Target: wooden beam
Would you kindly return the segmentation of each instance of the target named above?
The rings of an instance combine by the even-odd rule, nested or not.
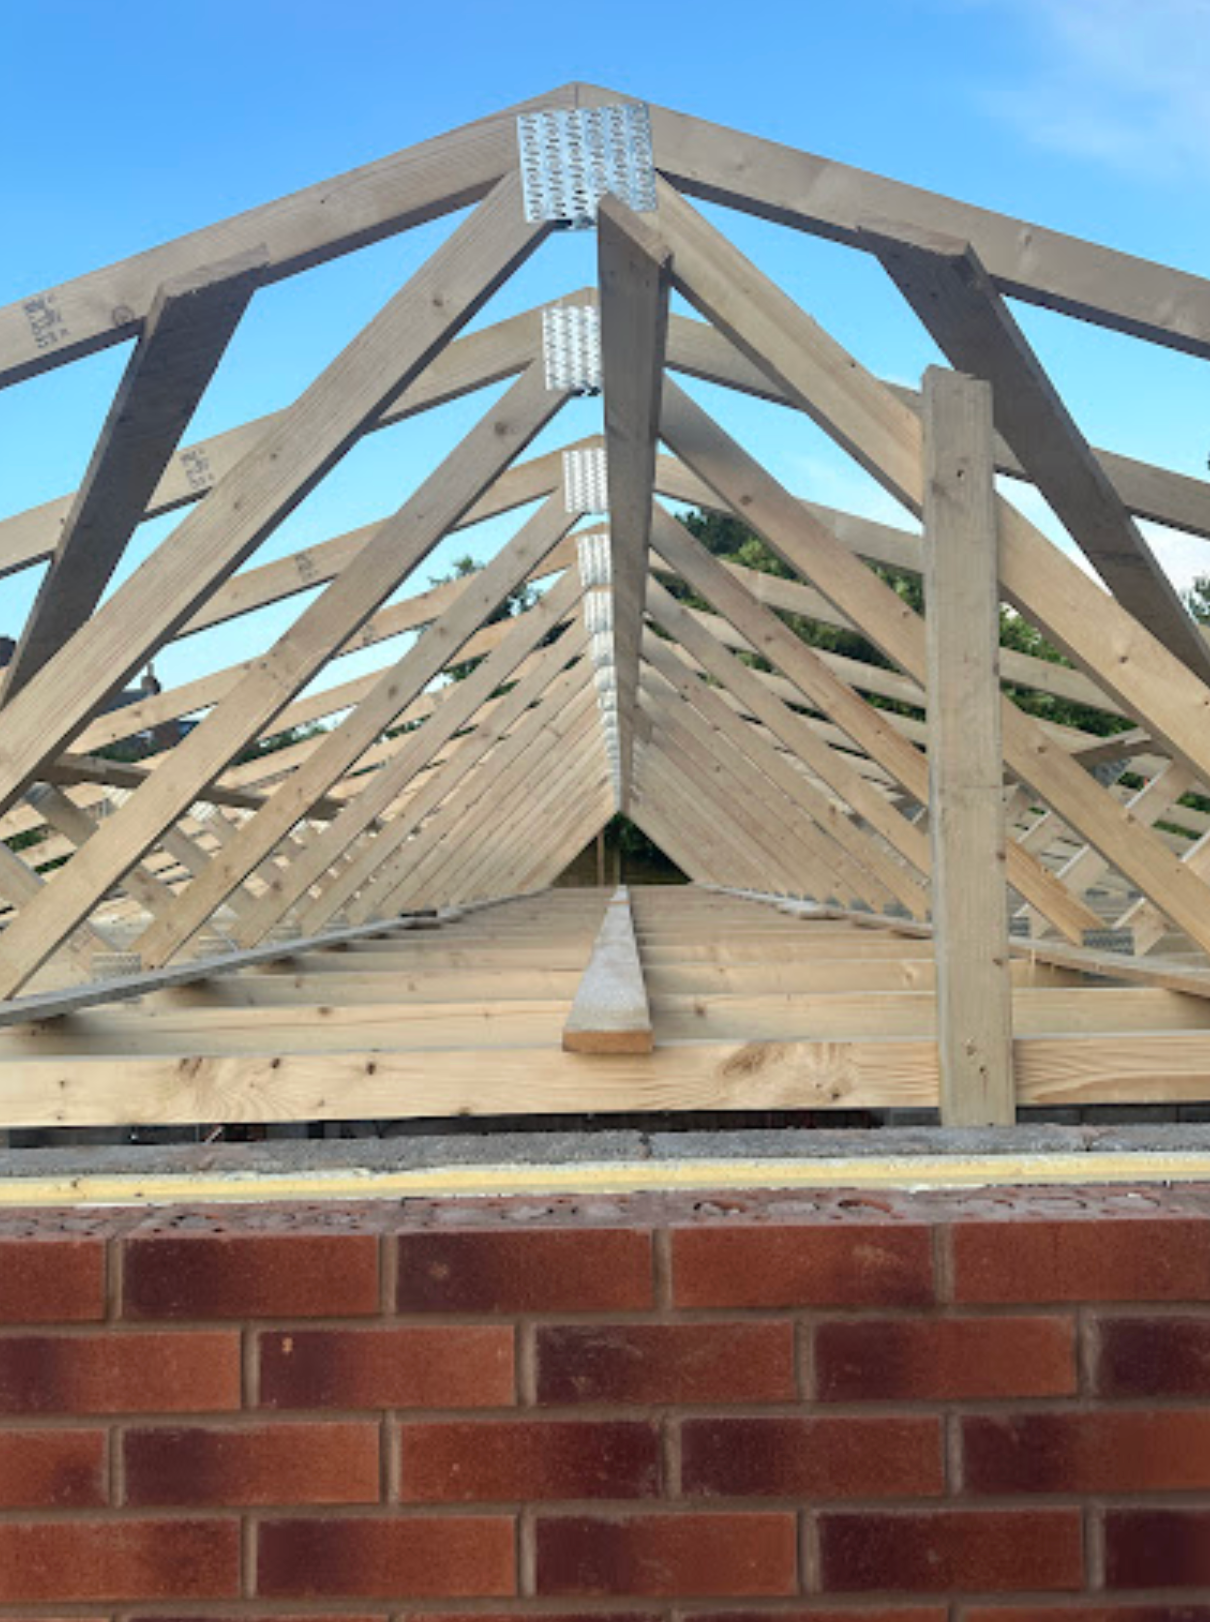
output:
[[[669,253],[646,229],[640,217],[608,195],[598,205],[598,229],[601,343],[612,568],[613,632],[620,775],[620,811],[627,810],[632,773],[633,727],[639,677],[640,646],[647,579],[653,484],[670,294]]]
[[[400,931],[419,929],[431,930],[455,912],[440,916],[402,917],[366,926],[329,931],[320,935],[189,962],[109,980],[93,980],[86,984],[0,1001],[0,1029],[54,1020],[91,1008],[137,999],[219,976],[234,976],[243,968],[272,964],[308,953]]]
[[[809,879],[808,888],[814,894],[829,895],[838,882],[868,904],[880,906],[894,894],[876,875],[879,863],[873,858],[867,863],[850,856],[849,851],[825,832],[833,805],[814,787],[719,696],[706,682],[696,677],[661,639],[648,630],[643,640],[644,659],[659,678],[668,683],[698,722],[715,730],[742,757],[750,794],[779,805],[790,824],[789,837]],[[855,842],[867,848],[873,845],[854,830]]]
[[[929,803],[933,859],[933,914],[937,983],[937,1025],[942,1123],[954,1126],[1010,1125],[1015,1119],[1008,939],[998,653],[999,605],[992,455],[992,390],[983,382],[931,367],[924,380],[926,581],[929,724]]]
[[[69,840],[73,850],[81,847],[95,834],[97,823],[56,786],[48,783],[41,783],[33,785],[26,798],[50,827],[55,828]],[[132,899],[152,913],[170,904],[173,898],[173,889],[139,863],[123,877],[122,888]]]
[[[553,549],[581,515],[567,513],[561,498],[552,496],[485,568],[468,577],[467,589],[395,665],[385,670],[364,700],[274,795],[274,815],[261,830],[253,817],[242,831],[243,846],[227,873],[274,847],[293,820],[298,806],[337,781],[438,675],[456,661],[470,638],[535,569],[537,556]],[[301,856],[295,857],[241,924],[237,939],[241,945],[254,945],[328,869],[373,820],[385,813],[412,777],[416,764],[449,739],[532,649],[544,631],[557,623],[557,617],[534,610],[531,622],[514,626],[492,656],[465,680],[462,701],[430,718],[390,766],[375,773]],[[191,915],[199,917],[204,900]]]
[[[666,187],[660,192],[660,226],[674,250],[675,285],[790,392],[808,414],[916,515],[923,509],[922,447],[920,420],[689,206]],[[1008,502],[998,499],[1001,583],[1004,595],[1172,752],[1184,758],[1200,778],[1210,781],[1210,690]],[[1059,778],[1064,798],[1087,801],[1083,774],[1074,775],[1070,763],[1054,759],[1050,801]],[[1009,755],[1036,727],[1025,717],[1004,715],[1003,726]],[[1141,853],[1153,850],[1149,834],[1132,841]],[[1014,766],[1015,774],[1029,782],[1030,774]]]
[[[1002,293],[1188,353],[1210,357],[1210,285],[1206,279],[1096,244],[696,118],[653,105],[650,110],[657,169],[689,194],[860,248],[860,225],[872,218],[901,220],[973,243]]]
[[[375,545],[357,556],[226,698],[172,753],[169,771],[158,771],[98,833],[89,846],[89,863],[70,863],[0,938],[0,996],[14,993],[63,936],[152,844],[251,739],[259,735],[271,720],[439,542],[453,521],[559,409],[564,396],[545,389],[542,378],[531,371],[494,406],[449,459],[422,484],[379,535]],[[13,703],[8,720],[35,691],[41,676]],[[178,909],[189,895],[188,889],[175,900]]]
[[[473,723],[493,694],[511,678],[541,640],[574,611],[580,597],[579,571],[569,570],[555,587],[519,618],[494,653],[447,693],[440,707],[408,741],[401,753],[346,808],[347,821],[318,836],[309,861],[293,863],[281,880],[277,894],[266,898],[264,916],[274,921],[301,900],[303,919],[326,919],[354,893],[407,837],[431,801],[435,786],[409,801],[405,810],[371,836],[345,869],[324,886],[319,898],[307,900],[304,892],[332,864],[332,851],[350,846],[353,829],[359,832],[388,811],[456,734]],[[556,647],[538,661],[536,670],[516,686],[524,688],[527,702],[583,644],[558,637]],[[521,713],[521,702],[504,700],[496,711],[491,727],[507,727],[513,715]],[[475,755],[470,748],[458,751],[461,773],[452,764],[449,784],[466,771]],[[488,748],[489,729],[482,724],[473,735],[480,750]]]
[[[833,674],[824,662],[771,612],[761,606],[674,520],[665,514],[653,531],[654,543],[669,563],[743,632],[759,653],[778,666],[811,704],[833,718],[846,734],[918,801],[928,800],[927,761],[888,720]],[[796,543],[802,520],[782,525],[776,483],[740,450],[671,384],[666,384],[664,432],[686,444],[693,423],[691,456],[711,443],[710,474],[733,492],[735,506],[790,566],[820,581],[821,569]],[[1084,929],[1097,927],[1097,918],[1031,857],[1014,845],[1009,850],[1009,880],[1072,939],[1080,940]],[[878,635],[857,603],[856,593],[869,594],[884,606],[880,618],[900,632],[911,630],[913,645],[891,654],[904,660],[917,681],[926,681],[925,627],[907,604],[854,560],[854,596],[847,609],[877,641]],[[881,810],[849,779],[843,796],[923,872],[929,867],[928,841],[906,818],[884,801]],[[757,494],[758,489],[773,499],[772,506]]]
[[[597,103],[598,97],[586,87],[567,85],[396,153],[83,276],[36,293],[0,309],[0,387],[136,335],[159,288],[166,280],[190,273],[219,258],[263,245],[268,257],[267,281],[279,280],[477,202],[518,167],[516,116],[524,112]]]
[[[449,832],[451,825],[499,779],[513,757],[557,717],[566,702],[585,699],[585,672],[579,668],[563,669],[564,661],[584,652],[586,636],[580,621],[568,632],[565,654],[557,657],[553,651],[525,681],[518,684],[486,726],[482,727],[382,829],[383,849],[366,855],[337,887],[337,895],[354,923],[389,914],[415,877],[422,859]],[[325,892],[320,903],[331,903]]]
[[[732,656],[699,627],[687,610],[654,581],[648,597],[653,618],[705,669],[706,675],[745,705],[793,753],[800,747],[806,752],[797,756],[804,764],[815,767],[843,801],[892,842],[892,848],[922,867],[901,866],[855,825],[847,814],[776,756],[778,777],[827,836],[860,866],[867,868],[903,905],[922,917],[927,911],[927,893],[913,872],[928,870],[927,842],[912,837],[911,825],[866,785],[837,752],[815,738],[803,717],[793,714],[775,695],[762,693],[758,675]],[[695,701],[709,706],[712,713],[726,707],[713,688],[699,681],[693,691]],[[662,650],[657,655],[662,670],[669,662]],[[673,538],[660,519],[660,528],[669,544]],[[892,826],[892,817],[904,823],[903,830]]]
[[[195,612],[200,602],[238,567],[354,444],[364,429],[545,238],[550,228],[525,223],[518,178],[506,179],[445,242],[209,496],[5,708],[0,761],[0,810],[4,810],[86,724],[91,715]]]
[[[171,915],[157,919],[140,939],[139,949],[148,965],[164,964],[201,927],[227,894],[278,845],[314,802],[325,795],[465,645],[486,618],[558,542],[576,520],[553,496],[488,566],[472,576],[443,616],[394,664],[382,672],[366,697],[246,822],[205,875],[178,898]],[[262,663],[275,662],[287,668],[324,624],[311,657],[341,643],[350,629],[348,605],[362,590],[361,615],[370,610],[432,551],[448,530],[449,503],[465,504],[497,460],[540,429],[562,402],[533,372],[514,385],[501,412],[475,428],[452,458],[454,470],[442,469],[407,506],[421,513],[420,521],[400,524],[395,545],[384,539],[354,561]],[[242,939],[251,946],[258,939],[252,924]],[[221,717],[221,709],[197,730],[202,731]]]
[[[1118,601],[1204,682],[1210,679],[1210,648],[1079,430],[1037,356],[970,245],[881,222],[860,232],[954,368],[992,383],[996,425],[1037,488]]]
[[[627,889],[619,886],[607,908],[594,947],[562,1031],[563,1051],[590,1054],[639,1054],[652,1052],[653,1044],[651,1017]]]
[[[1210,485],[1207,481],[1097,447],[1092,453],[1130,513],[1210,539]],[[736,348],[724,334],[705,322],[674,314],[669,323],[667,361],[669,368],[795,409],[795,402],[787,391]],[[994,444],[997,471],[1019,480],[1029,480],[1028,472],[999,434]],[[884,377],[884,387],[918,414],[921,408],[919,392]],[[0,522],[0,543],[5,527]]]
[[[92,615],[138,525],[142,522],[149,500],[219,364],[264,271],[265,253],[255,250],[160,288],[126,369],[3,681],[0,704],[7,704]]]

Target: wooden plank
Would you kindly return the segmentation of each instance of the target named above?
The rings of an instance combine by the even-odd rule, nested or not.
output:
[[[319,1120],[703,1110],[813,1110],[936,1106],[937,1096],[936,1044],[926,1039],[885,1040],[670,1044],[645,1055],[578,1055],[547,1048],[501,1048],[486,1065],[481,1048],[447,1050],[437,1066],[431,1054],[365,1050],[196,1056],[13,1059],[0,1064],[0,1126],[45,1127]],[[1210,1033],[1195,1030],[1107,1036],[1019,1038],[1014,1046],[1020,1105],[1082,1106],[1124,1102],[1185,1103],[1204,1098],[1210,1086]]]
[[[429,792],[422,794],[413,817],[411,804],[401,813],[406,819],[397,842],[389,822],[385,831],[389,846],[368,874],[362,874],[359,892],[347,908],[356,923],[397,908],[408,889],[423,873],[422,862],[450,833],[458,819],[503,781],[513,759],[545,730],[561,725],[560,714],[566,704],[575,703],[577,715],[587,711],[591,702],[582,668],[574,667],[555,676],[545,688],[528,681],[524,691],[487,730],[482,744],[458,763],[447,781],[444,770]]]
[[[1007,216],[651,104],[650,112],[657,167],[684,192],[861,248],[860,226],[872,218],[901,220],[973,243],[1002,293],[1193,354],[1210,357],[1210,284],[1203,278]]]
[[[516,116],[522,112],[596,101],[583,87],[568,85],[144,252],[100,270],[37,293],[0,309],[0,386],[11,383],[135,335],[162,283],[220,258],[263,245],[268,255],[267,280],[278,280],[479,201],[517,167]]]
[[[468,578],[470,587],[396,664],[383,673],[367,697],[275,795],[284,802],[276,823],[261,831],[246,823],[239,860],[247,863],[258,849],[273,848],[293,803],[304,802],[327,777],[333,784],[439,673],[457,661],[471,635],[533,571],[535,553],[553,548],[577,520],[557,498],[551,498],[485,568]],[[579,583],[570,571],[556,597],[553,613],[548,599],[520,618],[488,660],[457,685],[456,693],[410,739],[390,765],[376,772],[346,804],[341,813],[278,878],[239,927],[238,944],[254,945],[342,856],[357,837],[390,808],[415,775],[514,671],[545,634],[559,623],[561,609],[575,604]]]
[[[56,545],[0,689],[0,704],[7,704],[91,616],[146,511],[151,496],[213,376],[263,274],[266,255],[256,250],[162,286],[153,302]]]
[[[938,1046],[942,1123],[954,1126],[1011,1125],[1015,1118],[1008,938],[998,656],[999,602],[992,452],[992,390],[984,383],[934,367],[925,374],[925,502],[930,828],[932,843],[932,911],[937,972]]]
[[[624,813],[629,805],[643,613],[647,583],[653,484],[670,291],[668,251],[633,212],[611,196],[603,197],[598,207],[598,237],[602,366],[612,569],[613,631],[620,779],[619,809]]]
[[[179,898],[171,913],[155,921],[140,940],[139,949],[149,967],[165,963],[203,924],[228,893],[270,853],[316,800],[327,793],[443,669],[462,652],[470,637],[524,580],[540,556],[549,552],[577,519],[553,496],[485,568],[469,577],[467,588],[399,661],[382,672],[364,700],[323,738],[318,748],[274,792],[260,811],[248,819],[208,872]],[[383,568],[413,570],[443,536],[428,525],[416,524],[406,545],[392,549],[379,559],[365,553],[348,568],[372,576]],[[238,937],[240,944],[253,945],[275,920],[272,900],[250,910]],[[464,445],[459,477],[474,479],[475,455],[498,454],[490,439],[472,436]],[[379,774],[351,803],[369,797],[369,811],[357,832],[391,802],[381,799],[381,784],[392,780]],[[331,835],[313,847],[322,857],[317,873],[322,873],[341,852]],[[303,859],[301,894],[317,875],[310,855]],[[528,394],[514,401],[519,417],[533,401],[536,377]],[[346,828],[358,815],[347,806],[342,813]],[[541,417],[528,423],[532,432],[540,425]]]
[[[89,844],[89,863],[72,862],[0,937],[0,994],[10,995],[21,986],[59,940],[154,842],[230,761],[316,673],[331,655],[439,542],[452,521],[558,409],[563,397],[546,390],[540,377],[530,373],[512,388],[470,433],[460,448],[419,487],[370,549],[359,554],[217,708],[172,751],[170,771],[158,770]],[[41,676],[13,702],[8,718],[36,691]],[[188,895],[187,890],[175,901],[178,908]]]
[[[889,770],[899,784],[923,804],[928,798],[927,763],[890,722],[834,676],[823,661],[768,610],[762,607],[676,522],[664,514],[653,530],[654,544],[670,565],[741,629],[761,654],[779,667],[809,702],[831,716],[868,755]],[[825,573],[817,556],[808,561],[798,518],[783,522],[779,486],[678,391],[669,410],[669,383],[665,395],[665,433],[690,446],[690,454],[710,467],[710,477],[733,493],[736,506],[790,566],[819,580]],[[837,550],[852,590],[851,613],[860,597],[873,597],[881,606],[879,629],[866,625],[876,640],[894,627],[892,656],[904,662],[918,681],[926,681],[924,626],[908,605],[860,564]],[[1008,849],[1009,880],[1072,939],[1081,939],[1084,929],[1097,927],[1094,914],[1015,844]],[[928,845],[923,834],[888,804],[873,825],[921,870],[927,869],[931,858],[911,855]],[[844,797],[856,807],[851,784]]]
[[[920,512],[923,498],[920,421],[682,200],[665,188],[661,193],[661,225],[674,249],[675,285],[792,394],[803,408],[915,514]],[[1056,643],[1202,779],[1210,780],[1210,737],[1203,719],[1210,714],[1210,690],[1002,497],[998,501],[1001,583],[1005,596]],[[1132,851],[1154,862],[1162,883],[1175,875],[1151,837],[1141,829],[1128,841],[1121,809],[1088,794],[1086,781],[1068,761],[1052,757],[1048,799],[1074,827],[1079,821],[1055,802],[1055,794],[1106,821],[1111,840],[1117,823],[1119,855],[1103,851],[1123,873],[1129,871],[1120,857]],[[1015,775],[1039,788],[1033,773],[1044,757],[1036,727],[1026,717],[1006,711],[1002,721],[1010,763]],[[891,654],[906,670],[912,663]],[[1136,872],[1129,875],[1146,891]]]
[[[172,988],[188,985],[220,975],[233,975],[241,969],[293,959],[310,952],[395,931],[436,928],[445,918],[424,917],[404,918],[327,932],[321,935],[198,960],[110,980],[99,979],[65,989],[33,994],[0,1002],[0,1028],[58,1019],[85,1009],[136,999]]]
[[[592,1054],[648,1054],[653,1047],[651,1018],[627,890],[623,885],[613,893],[562,1032],[562,1046],[565,1052]]]
[[[1033,349],[971,247],[965,243],[881,223],[860,232],[955,369],[985,379],[993,385],[995,423],[1035,485],[1117,600],[1204,682],[1210,678],[1210,649],[1067,409]]]
[[[781,487],[670,382],[666,381],[662,431],[675,450],[728,500],[793,569],[811,578],[891,659],[919,681],[925,678],[924,626],[913,609],[808,518]],[[1007,766],[1018,779],[1031,784],[1056,812],[1199,943],[1210,946],[1210,892],[1155,835],[1093,781],[1065,752],[1055,748],[1043,728],[1004,696],[1000,711]],[[1008,848],[1010,882],[1074,940],[1073,909],[1087,913],[1041,866],[1013,841]],[[1181,682],[1195,679],[1148,636],[1148,643]],[[785,331],[779,336],[779,365],[796,349]],[[1000,522],[1001,558],[1008,528]],[[1201,704],[1210,709],[1210,692],[1203,688]],[[1092,586],[1100,603],[1113,601]],[[897,771],[902,787],[918,792]],[[1041,543],[1063,562],[1055,547]]]
[[[928,908],[927,893],[909,868],[886,854],[869,835],[856,827],[848,815],[792,768],[771,748],[764,750],[754,740],[753,747],[768,773],[803,807],[841,855],[864,867],[911,912],[924,916]],[[690,614],[658,584],[652,583],[649,598],[653,617],[687,652],[700,654],[711,660],[707,674],[738,696],[740,691],[727,686],[729,677],[737,678],[744,693],[759,692],[760,685],[740,662],[710,647],[708,640],[700,635]],[[790,747],[806,734],[809,762],[821,761],[835,772],[838,794],[847,787],[857,800],[854,810],[875,812],[879,827],[892,812],[883,805],[825,744],[816,744],[808,729],[775,698],[757,700],[766,716],[776,717],[783,728],[783,739]],[[684,672],[674,675],[674,654],[662,645],[650,648],[650,657],[659,669],[710,716],[714,724],[736,736],[735,727],[746,727],[711,687]],[[919,844],[911,847],[918,857],[923,853]]]
[[[1210,539],[1210,482],[1101,448],[1094,448],[1092,452],[1126,508],[1137,517],[1153,520]],[[667,361],[670,368],[786,406],[795,405],[788,392],[747,358],[721,333],[706,323],[674,314],[669,323]],[[1029,474],[999,434],[994,445],[997,471],[1027,481]],[[922,404],[917,391],[885,378],[881,381],[894,395],[918,413]],[[0,522],[0,539],[5,527]]]
[[[455,755],[387,825],[374,832],[346,868],[324,885],[318,898],[303,897],[305,867],[286,876],[278,900],[286,908],[301,899],[300,920],[305,928],[324,922],[372,878],[389,856],[403,844],[420,821],[453,787],[532,700],[540,694],[567,661],[583,648],[583,637],[561,636],[497,707],[490,725],[481,722]],[[395,759],[347,809],[353,813],[349,826],[366,827],[365,812],[375,817],[386,812],[456,733],[471,725],[494,692],[513,675],[535,647],[578,604],[580,584],[577,572],[569,572],[539,603],[522,615],[495,652],[448,694],[435,716],[429,718]],[[345,829],[333,824],[333,844],[348,838]],[[312,870],[331,849],[317,850]]]
[[[514,177],[502,182],[284,414],[276,425],[97,612],[64,649],[6,706],[0,774],[0,810],[6,809],[95,712],[195,610],[205,596],[232,573],[352,446],[367,424],[427,363],[549,233],[524,222],[519,181]]]

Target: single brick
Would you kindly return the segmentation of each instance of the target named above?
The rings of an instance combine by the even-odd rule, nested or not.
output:
[[[662,1612],[587,1612],[527,1612],[511,1609],[507,1611],[479,1611],[467,1613],[427,1612],[408,1609],[398,1613],[394,1622],[663,1622]],[[933,1622],[933,1618],[923,1619],[919,1622]],[[858,1619],[850,1617],[847,1622],[858,1622]],[[281,1622],[277,1617],[272,1622]]]
[[[819,1519],[821,1586],[825,1591],[844,1592],[895,1590],[944,1594],[967,1589],[977,1592],[1081,1589],[1084,1578],[1080,1510],[1067,1508],[1044,1511],[943,1510],[910,1512],[823,1514]]]
[[[1105,1513],[1105,1556],[1106,1588],[1121,1590],[1159,1588],[1202,1589],[1201,1600],[1210,1586],[1210,1510],[1203,1509],[1113,1509]]]
[[[539,1518],[536,1527],[536,1590],[539,1595],[628,1595],[662,1597],[726,1597],[791,1595],[798,1590],[795,1516],[782,1513],[660,1515],[612,1520],[584,1517]]]
[[[913,1605],[863,1606],[857,1611],[849,1607],[833,1609],[822,1608],[812,1605],[810,1609],[766,1611],[712,1611],[697,1613],[681,1613],[679,1622],[947,1622],[948,1612],[944,1606]]]
[[[258,1593],[261,1598],[302,1598],[505,1597],[516,1593],[514,1521],[509,1516],[439,1517],[384,1517],[343,1520],[299,1519],[262,1523],[259,1531]]]
[[[512,1326],[466,1326],[452,1327],[401,1327],[336,1330],[296,1330],[266,1333],[260,1337],[260,1402],[275,1408],[471,1408],[505,1406],[515,1403],[514,1334]]]
[[[0,1324],[37,1324],[59,1322],[99,1321],[105,1317],[105,1245],[102,1239],[67,1235],[53,1238],[27,1237],[0,1239]]]
[[[787,1321],[762,1323],[634,1324],[539,1326],[535,1333],[538,1401],[550,1403],[632,1403],[641,1404],[734,1403],[791,1401],[796,1397],[793,1326]]]
[[[937,1496],[945,1491],[941,1419],[921,1416],[905,1418],[705,1418],[685,1421],[681,1426],[682,1490],[686,1496],[764,1496],[830,1499]]]
[[[23,1430],[0,1430],[0,1509],[51,1508],[89,1508],[102,1506],[107,1502],[106,1443],[104,1430],[94,1429],[37,1431]]]
[[[402,1426],[402,1497],[409,1502],[483,1502],[638,1498],[656,1495],[660,1486],[660,1445],[656,1426],[642,1422],[519,1421],[409,1424]]]
[[[165,1520],[58,1520],[35,1524],[0,1521],[0,1603],[87,1603],[99,1601],[220,1600],[236,1598],[239,1593],[240,1548],[238,1523],[231,1518],[211,1521]]]
[[[1172,1604],[1161,1602],[1134,1604],[1114,1602],[1104,1604],[1084,1603],[1057,1605],[1019,1605],[967,1606],[964,1611],[964,1622],[1210,1622],[1210,1605]],[[864,1612],[860,1622],[865,1622]]]
[[[127,1431],[123,1443],[127,1503],[137,1506],[217,1506],[376,1503],[380,1497],[379,1426],[370,1423],[276,1424],[219,1428],[150,1428]]]
[[[1067,1317],[916,1318],[822,1323],[815,1332],[814,1360],[818,1397],[825,1401],[882,1400],[942,1400],[1072,1395],[1077,1389],[1074,1324]]]
[[[374,1234],[217,1234],[136,1235],[123,1242],[123,1311],[127,1317],[141,1319],[373,1316],[379,1307],[378,1240]]]
[[[971,1303],[1210,1300],[1210,1220],[1114,1220],[1103,1217],[1096,1220],[1045,1221],[1023,1218],[983,1222],[958,1222],[951,1227],[954,1264],[954,1300]]]
[[[927,1304],[934,1300],[930,1232],[924,1225],[848,1223],[841,1225],[718,1227],[702,1226],[677,1230],[672,1233],[674,1302],[679,1307],[788,1307],[822,1305],[906,1306]]]
[[[0,1337],[0,1412],[80,1415],[127,1412],[225,1411],[239,1408],[241,1387],[239,1335],[232,1331]]]
[[[961,1422],[965,1485],[971,1492],[987,1494],[1038,1493],[1138,1493],[1167,1490],[1194,1490],[1210,1487],[1210,1409],[1190,1410],[1059,1412],[965,1416]]]
[[[399,1236],[397,1302],[399,1311],[488,1312],[641,1310],[653,1304],[651,1236],[637,1230],[546,1229],[522,1231],[433,1231],[404,1233]]]
[[[1128,1317],[1101,1321],[1094,1334],[1094,1385],[1097,1392],[1109,1397],[1210,1396],[1210,1316],[1148,1319]]]

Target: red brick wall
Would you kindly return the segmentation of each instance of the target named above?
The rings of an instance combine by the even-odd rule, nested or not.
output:
[[[451,1203],[0,1217],[0,1617],[459,1617],[804,1619],[959,1622],[1210,1622],[1210,1190],[1134,1190],[903,1196],[815,1194]]]

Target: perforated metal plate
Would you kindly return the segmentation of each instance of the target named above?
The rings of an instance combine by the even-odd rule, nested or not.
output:
[[[598,198],[610,192],[636,212],[652,211],[656,208],[655,179],[648,107],[643,103],[627,103],[588,109],[562,109],[522,115],[517,119],[525,216],[530,222],[552,221],[573,229],[591,228],[596,222]]]
[[[563,451],[563,469],[566,512],[602,513],[608,510],[606,453],[603,447]]]
[[[611,580],[611,565],[610,538],[605,532],[577,536],[577,548],[582,584],[585,591],[600,587],[607,587]]]
[[[567,390],[581,396],[597,395],[602,385],[599,313],[596,306],[551,306],[543,310],[543,348],[546,385],[548,389]]]

